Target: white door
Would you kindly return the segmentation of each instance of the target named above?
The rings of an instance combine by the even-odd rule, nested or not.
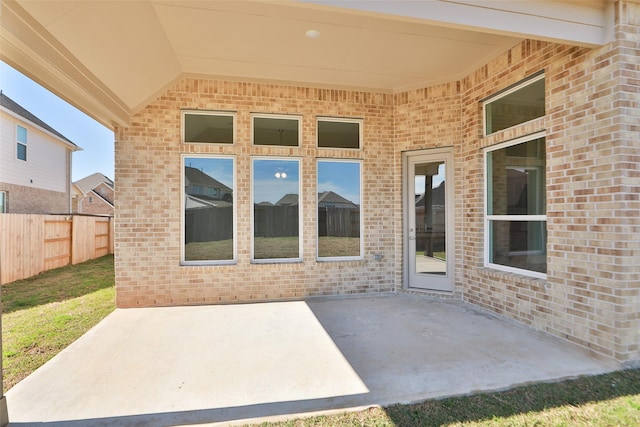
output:
[[[405,287],[441,291],[453,291],[454,281],[453,269],[454,265],[453,230],[453,157],[452,148],[446,148],[404,153],[403,162],[405,182],[404,189],[405,231]]]

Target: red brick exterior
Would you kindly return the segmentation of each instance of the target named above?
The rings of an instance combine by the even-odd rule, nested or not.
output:
[[[5,183],[0,183],[0,191],[4,191],[6,195],[6,213],[43,214],[49,214],[70,213],[70,199],[68,193],[59,192],[24,186]]]

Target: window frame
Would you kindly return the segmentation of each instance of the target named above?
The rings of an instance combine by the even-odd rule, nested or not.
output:
[[[363,151],[363,136],[364,120],[360,118],[346,118],[338,117],[316,116],[316,148],[323,150],[336,150],[359,151]],[[358,137],[358,148],[336,147],[321,147],[319,144],[320,135],[319,128],[319,122],[326,122],[349,123],[359,124],[358,125],[359,132]]]
[[[545,138],[546,143],[546,131],[540,131],[491,146],[484,149],[484,172],[485,176],[484,183],[484,267],[531,277],[543,279],[547,279],[547,274],[545,273],[508,266],[491,262],[492,234],[491,224],[496,221],[523,222],[544,222],[546,231],[547,219],[547,214],[523,215],[499,215],[489,214],[490,177],[489,162],[489,153],[506,148],[538,139]],[[545,179],[543,192],[547,193],[547,184]],[[514,252],[514,254],[522,254],[522,252]],[[545,169],[546,167],[546,156],[545,158]],[[536,251],[525,251],[528,253]]]
[[[181,170],[180,177],[181,219],[180,256],[180,266],[235,265],[238,261],[238,220],[236,191],[237,187],[237,160],[235,155],[220,155],[196,153],[182,153],[180,166]],[[184,170],[185,166],[185,162],[187,158],[210,159],[218,159],[231,160],[233,169],[233,186],[234,200],[232,205],[233,225],[232,229],[233,241],[233,255],[232,259],[226,260],[185,260],[185,212],[186,208],[185,203],[185,174]]]
[[[16,127],[16,156],[17,160],[27,161],[27,151],[28,133],[28,129],[24,126],[17,124]],[[25,141],[20,141],[20,129],[24,129]],[[24,147],[24,159],[20,155],[20,147]]]
[[[484,136],[492,135],[498,132],[518,126],[520,126],[531,121],[536,120],[543,116],[538,117],[516,124],[504,129],[487,133],[487,105],[492,103],[532,84],[545,79],[545,74],[544,70],[542,70],[500,91],[481,101],[482,103],[482,111],[483,133]],[[546,91],[545,93],[545,115],[546,113]]]
[[[250,263],[255,264],[273,264],[296,263],[303,262],[304,254],[303,255],[304,232],[303,201],[302,184],[303,178],[302,171],[303,157],[271,156],[250,156],[250,203],[251,207],[250,212]],[[254,172],[256,160],[264,160],[281,161],[296,162],[298,166],[298,257],[294,258],[255,258],[255,198]]]
[[[6,191],[0,191],[0,214],[8,212],[7,211],[7,195]]]
[[[294,149],[302,147],[302,126],[303,118],[301,115],[287,114],[256,113],[255,113],[251,113],[250,118],[250,131],[251,145],[254,147],[273,147]],[[297,121],[298,139],[298,144],[296,145],[256,144],[254,131],[255,125],[254,118],[286,120]]]
[[[364,259],[364,223],[363,200],[363,168],[364,162],[360,159],[348,159],[326,158],[316,158],[316,186],[315,209],[316,231],[316,260],[320,262],[349,261],[358,261]],[[319,164],[322,162],[347,163],[357,163],[359,166],[359,190],[360,194],[359,213],[359,255],[355,256],[340,256],[324,257],[320,256],[319,251],[320,247],[319,242],[319,230],[318,205],[319,183]]]
[[[180,136],[182,144],[209,145],[228,146],[232,146],[236,144],[237,136],[237,113],[233,111],[213,110],[202,110],[194,109],[196,110],[187,109],[185,110],[181,110],[181,123]],[[189,141],[186,140],[186,115],[198,115],[209,116],[228,117],[232,118],[232,143],[222,142],[211,142]]]

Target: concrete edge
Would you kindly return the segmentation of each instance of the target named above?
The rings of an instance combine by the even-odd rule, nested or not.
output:
[[[1,398],[0,396],[0,426],[4,427],[4,426],[8,426],[9,422],[7,403],[6,396],[2,396]]]

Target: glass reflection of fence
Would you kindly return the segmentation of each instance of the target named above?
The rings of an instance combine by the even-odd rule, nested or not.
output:
[[[212,207],[189,209],[185,213],[185,243],[218,241],[232,239],[233,235],[233,206]],[[254,205],[254,237],[285,237],[298,236],[299,230],[298,206],[268,206]],[[324,207],[318,209],[318,230],[319,236],[346,237],[360,237],[360,213],[358,208],[346,208]]]
[[[185,211],[185,243],[219,241],[232,239],[233,235],[233,206],[226,206],[224,207],[212,207],[189,209]]]
[[[323,207],[318,209],[318,235],[321,237],[329,236],[334,237],[360,237],[360,212],[358,208]]]
[[[254,205],[254,237],[291,237],[299,235],[299,208],[297,205],[291,206],[284,206]]]

